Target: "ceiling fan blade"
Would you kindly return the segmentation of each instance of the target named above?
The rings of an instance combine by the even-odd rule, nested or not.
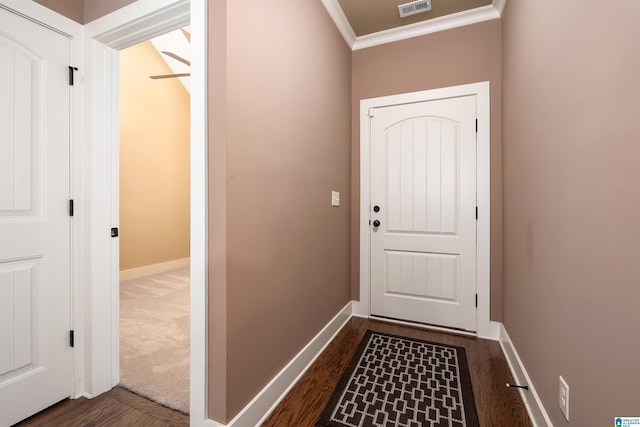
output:
[[[162,53],[183,63],[190,66],[190,61],[187,60],[171,52],[166,51],[162,51]]]
[[[177,74],[173,74],[159,75],[150,76],[151,79],[163,79],[170,78],[185,77],[190,76],[190,73],[181,73]]]
[[[188,41],[190,44],[190,32],[186,31],[186,30],[181,28],[181,30],[185,37]]]

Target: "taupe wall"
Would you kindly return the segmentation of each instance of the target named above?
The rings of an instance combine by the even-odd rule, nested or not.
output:
[[[189,257],[189,242],[190,218],[189,195],[190,172],[189,161],[190,131],[189,94],[178,79],[151,80],[148,76],[156,74],[170,74],[171,70],[149,40],[120,51],[120,269],[125,270]]]
[[[498,321],[502,318],[502,227],[501,112],[501,24],[499,19],[353,52],[352,93],[352,112],[351,193],[351,282],[353,299],[359,299],[359,211],[360,137],[359,128],[360,100],[375,97],[484,81],[491,81],[491,319]]]
[[[226,376],[227,402],[225,415],[213,396],[220,396],[221,385],[210,376],[210,416],[229,419],[239,412],[350,299],[349,271],[350,87],[350,51],[320,2],[288,0],[266,2],[254,0],[234,0],[226,3],[226,58],[213,51],[210,64],[216,69],[226,62],[226,82],[226,107],[213,100],[212,107],[226,117],[226,136],[212,135],[215,150],[226,155],[226,177],[226,189],[214,183],[212,199],[226,191],[226,212],[211,211],[211,227],[216,227],[217,220],[226,221],[226,248],[216,247],[216,236],[211,237],[211,264],[218,265],[225,250],[226,283],[211,283],[226,301]],[[330,205],[332,189],[341,192],[342,206],[337,208]],[[210,312],[213,317],[225,302],[210,299]],[[214,353],[218,338],[214,336],[209,342]],[[226,296],[220,289],[226,285]]]
[[[131,3],[137,0],[47,0],[33,0],[75,21],[83,24],[92,21]]]
[[[558,375],[564,376],[570,387],[571,426],[612,426],[614,416],[640,416],[640,368],[640,322],[637,315],[640,298],[640,227],[638,223],[640,168],[640,32],[638,24],[640,1],[620,0],[613,8],[592,2],[542,0],[536,2],[508,1],[504,21],[504,106],[504,323],[555,426],[567,425],[558,407]]]

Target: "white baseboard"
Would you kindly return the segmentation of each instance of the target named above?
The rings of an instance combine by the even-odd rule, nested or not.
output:
[[[370,317],[356,312],[355,300],[345,306],[252,400],[232,421],[225,425],[211,420],[197,421],[192,418],[191,426],[214,427],[250,427],[262,424],[276,407],[348,321],[352,317]],[[516,383],[529,385],[529,391],[519,390],[522,399],[528,414],[534,427],[553,426],[507,332],[502,323],[492,321],[490,339],[494,339],[496,329],[498,330],[499,342]]]
[[[251,427],[261,425],[327,346],[331,342],[352,316],[352,302],[349,302],[282,370],[281,370],[234,419],[229,422],[228,427]],[[208,419],[203,425],[213,427],[223,427],[223,425]]]
[[[182,259],[174,260],[170,261],[146,266],[125,270],[120,271],[120,281],[135,279],[149,276],[184,267],[189,266],[190,262],[190,258],[184,258]]]
[[[353,303],[353,315],[359,317],[368,318],[370,313],[369,304],[362,301],[352,301]]]
[[[494,321],[490,321],[488,329],[485,334],[478,334],[478,338],[481,338],[496,341],[500,341],[500,335],[502,327],[502,323]]]
[[[500,344],[508,363],[516,384],[521,385],[528,385],[529,391],[520,389],[519,391],[532,423],[534,427],[554,427],[550,419],[517,352],[503,324],[500,324]]]
[[[94,396],[86,392],[84,392],[72,396],[71,399],[77,399],[84,398],[90,400],[94,398]]]

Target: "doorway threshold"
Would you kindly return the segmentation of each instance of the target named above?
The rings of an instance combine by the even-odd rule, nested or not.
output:
[[[388,323],[392,323],[416,328],[421,329],[431,330],[440,332],[449,333],[455,335],[459,335],[477,338],[478,336],[477,332],[473,331],[469,331],[462,329],[424,323],[410,321],[388,317],[376,315],[371,315],[368,317],[372,320],[375,320]]]

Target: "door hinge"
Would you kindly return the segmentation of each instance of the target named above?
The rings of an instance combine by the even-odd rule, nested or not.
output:
[[[69,75],[69,85],[72,86],[74,85],[74,74],[78,69],[77,67],[69,66],[68,65]]]
[[[119,236],[119,229],[116,227],[112,228],[111,229],[111,237],[114,238]]]
[[[475,120],[476,134],[478,131],[478,119]]]
[[[478,305],[478,294],[475,294],[475,306],[477,309]]]
[[[75,200],[71,199],[69,201],[69,216],[73,217],[74,215],[74,201]]]
[[[71,330],[69,336],[69,343],[70,347],[74,348],[74,330]]]
[[[374,116],[374,108],[369,108],[368,112],[368,116],[369,118],[373,118]]]
[[[478,207],[476,206],[475,211],[475,215],[477,221],[478,219]]]

